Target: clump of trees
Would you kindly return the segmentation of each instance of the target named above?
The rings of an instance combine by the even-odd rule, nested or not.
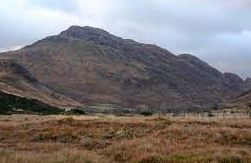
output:
[[[153,112],[149,111],[142,111],[141,110],[140,115],[147,116],[152,116],[153,114]]]

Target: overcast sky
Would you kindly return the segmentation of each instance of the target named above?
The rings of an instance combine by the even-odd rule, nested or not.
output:
[[[0,51],[4,51],[12,49],[16,49],[50,35],[57,34],[72,25],[91,26],[102,28],[113,34],[126,38],[130,38],[145,43],[153,43],[165,48],[176,54],[185,53],[189,53],[197,56],[224,72],[234,72],[244,77],[251,76],[251,0],[0,0]]]

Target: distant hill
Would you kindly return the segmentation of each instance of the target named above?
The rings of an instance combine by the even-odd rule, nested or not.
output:
[[[175,55],[168,51],[155,45],[145,44],[115,36],[101,29],[86,27],[73,26],[58,35],[48,37],[16,51],[1,53],[0,58],[10,60],[25,68],[24,75],[29,82],[38,83],[52,92],[56,92],[61,97],[65,97],[59,100],[66,105],[65,106],[78,103],[90,105],[107,104],[132,108],[136,109],[143,106],[147,108],[156,109],[163,108],[168,111],[188,111],[201,110],[211,108],[216,108],[218,104],[232,98],[241,88],[244,82],[238,75],[227,73],[222,73],[196,57],[188,54]],[[44,93],[43,89],[36,89],[38,95]],[[19,87],[15,84],[12,84],[13,87]],[[50,103],[50,99],[44,102]],[[39,99],[42,97],[35,96]],[[25,92],[26,87],[23,87]]]

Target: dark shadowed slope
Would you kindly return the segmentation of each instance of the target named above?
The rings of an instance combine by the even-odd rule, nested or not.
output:
[[[2,54],[1,56],[13,60],[26,67],[29,72],[41,83],[48,88],[75,100],[82,103],[95,105],[98,104],[111,104],[135,108],[144,105],[154,108],[158,108],[163,105],[168,110],[193,110],[196,108],[208,108],[215,107],[217,104],[230,97],[238,90],[243,81],[237,75],[231,74],[224,74],[197,58],[191,55],[186,54],[177,56],[164,49],[154,45],[144,44],[114,36],[104,30],[88,27],[72,26],[67,30],[58,35],[49,37],[35,43],[19,50]]]
[[[53,107],[34,99],[28,99],[24,97],[17,96],[0,91],[0,115],[2,114],[21,113],[27,113],[46,114],[58,114],[63,112],[64,111],[58,108],[54,107]]]

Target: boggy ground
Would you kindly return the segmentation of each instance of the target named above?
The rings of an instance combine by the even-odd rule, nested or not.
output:
[[[125,117],[103,116],[41,116],[19,115],[14,115],[10,116],[0,116],[0,163],[40,163],[44,162],[49,163],[66,163],[98,162],[96,163],[117,162],[163,163],[166,162],[211,162],[234,163],[251,162],[251,119],[239,118],[224,119],[208,118],[194,118],[142,117]]]

